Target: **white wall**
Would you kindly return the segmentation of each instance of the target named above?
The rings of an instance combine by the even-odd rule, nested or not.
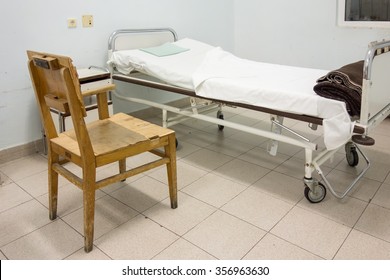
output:
[[[285,0],[235,0],[235,52],[240,56],[255,60],[321,69],[332,69],[354,61],[364,59],[366,49],[369,42],[385,38],[390,39],[390,29],[363,29],[341,28],[336,26],[337,0],[295,0],[291,1]]]
[[[269,62],[317,68],[330,69],[363,58],[368,42],[390,37],[390,29],[358,29],[340,28],[336,26],[337,0],[181,0],[69,0],[65,1],[47,0],[13,0],[2,6],[2,15],[0,19],[0,32],[1,36],[0,57],[0,150],[30,142],[40,138],[40,123],[26,65],[25,49],[31,49],[62,54],[72,56],[77,67],[86,67],[90,65],[105,65],[107,41],[112,30],[123,28],[173,27],[178,33],[180,38],[192,37],[234,52],[241,57]],[[94,28],[81,28],[81,18],[82,14],[92,14],[94,18]],[[79,27],[75,29],[67,29],[66,19],[70,17],[77,18]]]
[[[190,37],[197,39],[232,50],[234,46],[234,39],[232,35],[233,25],[233,0],[109,0],[68,0],[64,1],[52,0],[14,0],[2,5],[2,11],[0,19],[0,32],[1,36],[0,55],[0,150],[31,142],[40,138],[40,122],[27,68],[26,50],[29,49],[62,54],[71,56],[76,66],[81,68],[91,65],[105,65],[108,36],[116,29],[134,28],[173,27],[181,38]],[[81,18],[82,14],[92,14],[94,18],[94,28],[81,28]],[[74,29],[67,29],[67,18],[74,18],[78,20],[78,27]]]

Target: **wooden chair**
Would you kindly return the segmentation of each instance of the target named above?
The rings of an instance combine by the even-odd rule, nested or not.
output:
[[[96,190],[115,182],[122,181],[129,177],[165,164],[167,170],[171,208],[177,208],[177,188],[175,135],[174,131],[147,122],[122,113],[119,113],[109,117],[107,104],[107,93],[112,87],[104,87],[95,91],[99,113],[99,120],[86,124],[84,120],[86,114],[77,74],[70,58],[68,57],[31,51],[27,51],[30,74],[48,142],[48,174],[49,196],[49,219],[57,219],[58,173],[83,190],[84,226],[85,252],[89,252],[93,249],[95,194]],[[61,111],[70,113],[74,129],[58,134],[50,112],[50,108],[56,108]],[[139,154],[149,152],[159,156],[158,160],[127,170],[126,165],[126,158]],[[119,173],[96,182],[96,168],[114,162],[119,162]],[[64,162],[71,162],[82,168],[82,178],[65,168]]]

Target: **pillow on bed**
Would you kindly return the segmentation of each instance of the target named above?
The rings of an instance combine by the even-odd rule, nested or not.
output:
[[[108,63],[116,68],[120,73],[128,75],[131,71],[135,70],[148,73],[148,65],[158,65],[161,63],[165,63],[165,60],[174,60],[174,62],[167,62],[173,67],[177,66],[180,64],[184,64],[188,65],[188,60],[193,61],[201,61],[201,59],[207,51],[213,48],[212,46],[192,39],[185,38],[172,43],[164,44],[156,47],[143,49],[121,50],[113,52]],[[170,55],[160,56],[152,55],[149,51],[154,51],[157,53],[162,54],[173,53]],[[148,52],[144,50],[149,50]]]

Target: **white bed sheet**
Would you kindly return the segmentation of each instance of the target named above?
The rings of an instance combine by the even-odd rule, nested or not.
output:
[[[118,71],[126,75],[135,70],[151,75],[171,84],[188,89],[194,89],[192,80],[192,76],[198,66],[208,52],[214,48],[207,44],[191,39],[186,38],[172,43],[173,44],[190,50],[188,51],[169,56],[159,57],[137,49],[132,50],[114,51],[108,63],[115,66]]]
[[[183,53],[162,57],[158,57],[139,50],[130,50],[114,52],[109,62],[113,64],[122,74],[127,74],[134,70],[146,73],[168,83],[189,89],[195,90],[196,94],[202,97],[249,104],[292,113],[308,115],[323,118],[324,142],[327,149],[331,150],[339,147],[350,139],[354,125],[351,121],[343,102],[324,98],[317,95],[313,90],[313,86],[318,78],[324,75],[329,71],[257,62],[239,58],[225,51],[218,47],[214,47],[191,39],[182,39],[172,44],[191,49]]]

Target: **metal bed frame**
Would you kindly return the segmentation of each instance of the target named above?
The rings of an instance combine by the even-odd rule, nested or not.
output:
[[[390,88],[390,81],[384,77],[372,79],[374,58],[380,57],[378,56],[386,53],[386,61],[390,63],[390,41],[371,43],[368,48],[364,66],[363,92],[360,119],[356,121],[353,138],[345,144],[346,159],[350,166],[357,166],[359,161],[359,154],[364,158],[366,165],[345,190],[342,194],[336,192],[324,174],[320,166],[332,157],[340,149],[322,151],[313,159],[313,152],[318,149],[317,145],[298,133],[282,125],[285,117],[309,123],[309,127],[314,130],[323,123],[321,118],[278,111],[267,108],[212,99],[206,99],[197,97],[194,91],[171,85],[158,81],[151,81],[147,79],[140,78],[139,74],[124,75],[115,71],[115,67],[110,67],[111,76],[113,81],[120,81],[184,95],[190,97],[190,107],[181,108],[135,97],[126,96],[115,90],[114,95],[118,99],[142,104],[161,109],[162,113],[162,126],[168,127],[179,123],[189,118],[193,118],[216,124],[220,130],[227,127],[271,139],[268,149],[269,154],[275,155],[279,141],[300,147],[305,150],[304,183],[304,195],[310,202],[315,203],[321,202],[326,197],[326,189],[329,189],[334,196],[340,199],[344,198],[354,188],[370,167],[370,160],[355,143],[363,145],[372,145],[376,142],[368,135],[370,131],[390,114],[390,94],[383,93],[383,89]],[[158,28],[156,29],[123,29],[112,32],[108,44],[108,55],[117,50],[133,49],[148,46],[156,46],[166,42],[172,42],[177,40],[177,33],[171,28]],[[223,106],[231,106],[250,109],[271,114],[271,130],[267,131],[232,122],[224,119],[222,110]],[[323,184],[311,175],[315,170],[322,178]],[[379,98],[380,104],[386,104],[378,108],[377,104],[372,105],[374,99]],[[282,135],[282,129],[291,132],[293,136]],[[216,117],[204,114],[217,110]],[[168,117],[168,112],[174,113],[174,116]],[[374,75],[378,75],[376,69]]]

